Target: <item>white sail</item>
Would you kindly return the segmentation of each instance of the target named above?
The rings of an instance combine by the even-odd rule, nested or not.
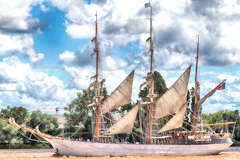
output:
[[[111,127],[108,129],[107,133],[111,135],[116,134],[124,133],[128,133],[132,131],[134,124],[139,108],[140,105],[138,104],[134,107],[124,116],[116,123]]]
[[[184,120],[184,118],[186,111],[187,107],[187,103],[185,103],[176,113],[158,132],[159,133],[164,132],[170,130],[177,128],[183,127],[182,126]]]
[[[157,101],[156,104],[156,109],[155,118],[161,118],[170,114],[173,114],[185,103],[188,90],[188,85],[191,67],[190,65],[186,70],[177,80]]]
[[[102,112],[103,114],[108,112],[120,106],[131,103],[132,92],[132,88],[134,73],[134,71],[132,71],[126,78],[111,94],[103,103],[101,107]]]

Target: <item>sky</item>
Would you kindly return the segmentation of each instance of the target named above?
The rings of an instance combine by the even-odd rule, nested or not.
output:
[[[55,114],[55,107],[62,108],[68,105],[75,98],[77,93],[87,88],[90,83],[90,77],[95,73],[95,58],[92,54],[94,45],[90,42],[95,33],[95,14],[98,12],[100,51],[100,77],[106,79],[105,86],[110,94],[125,77],[135,68],[135,75],[133,89],[133,102],[138,99],[139,86],[144,80],[143,78],[149,70],[149,46],[146,40],[149,36],[149,8],[144,8],[144,4],[149,0],[26,0],[0,0],[0,110],[9,106],[23,106],[31,111],[40,110],[44,112]],[[194,84],[194,76],[197,35],[200,35],[199,70],[198,78],[200,83],[202,97],[224,79],[227,79],[226,89],[218,91],[203,104],[203,113],[211,113],[226,109],[233,110],[240,109],[240,44],[240,0],[151,0],[153,11],[154,69],[160,72],[169,88],[189,65],[193,64],[189,86],[189,90]]]

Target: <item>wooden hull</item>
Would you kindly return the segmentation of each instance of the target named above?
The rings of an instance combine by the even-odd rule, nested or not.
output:
[[[144,144],[125,144],[105,143],[101,143],[85,142],[75,141],[64,139],[45,139],[50,142],[57,153],[61,155],[84,156],[137,156],[160,155],[175,155],[179,156],[194,155],[206,155],[217,154],[224,151],[230,147],[232,143],[231,139],[226,139],[226,143],[216,144],[205,144],[183,145],[178,145],[174,144],[170,145],[165,145],[150,144],[152,145]]]
[[[179,156],[194,155],[206,155],[217,154],[228,149],[232,144],[231,138],[226,137],[217,143],[205,144],[192,144],[194,145],[186,144],[145,144],[129,144],[107,143],[96,143],[90,142],[74,141],[58,137],[50,136],[41,132],[37,130],[33,130],[24,126],[19,125],[12,119],[8,119],[7,123],[18,128],[22,129],[31,133],[39,136],[43,138],[50,143],[53,147],[56,153],[62,155],[85,156],[136,156],[159,155],[175,155]]]

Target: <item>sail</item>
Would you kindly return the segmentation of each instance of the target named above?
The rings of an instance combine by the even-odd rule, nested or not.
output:
[[[103,114],[108,112],[120,106],[131,103],[132,92],[132,88],[134,73],[134,71],[132,71],[126,78],[111,94],[103,103],[101,107],[102,111]]]
[[[108,129],[107,133],[111,135],[116,134],[124,133],[128,133],[131,132],[134,125],[135,120],[138,112],[139,108],[140,105],[138,104],[134,107],[124,116],[116,123],[111,127]]]
[[[163,132],[177,128],[183,127],[182,126],[185,114],[187,107],[187,103],[185,103],[176,113],[158,132],[159,133]]]
[[[172,114],[173,114],[185,103],[188,89],[188,85],[191,67],[191,64],[186,70],[177,80],[162,96],[158,99],[156,103],[156,107],[155,118],[161,118],[167,115]]]
[[[213,95],[216,91],[216,89],[217,91],[219,87],[223,85],[223,82],[224,84],[226,80],[224,80],[219,84],[214,88],[214,89],[209,92],[202,98],[198,101],[197,105],[199,106],[205,102],[207,98],[208,98]]]

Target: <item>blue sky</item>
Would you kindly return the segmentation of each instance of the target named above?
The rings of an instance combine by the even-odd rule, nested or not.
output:
[[[76,97],[76,93],[87,88],[90,82],[89,78],[94,74],[95,60],[91,56],[93,45],[90,41],[94,34],[95,13],[98,12],[99,18],[99,28],[101,63],[101,76],[106,78],[106,86],[109,93],[125,78],[132,69],[136,70],[133,93],[133,102],[137,99],[139,84],[143,81],[143,77],[149,69],[148,45],[145,41],[149,34],[149,9],[144,8],[145,0],[120,1],[114,0],[81,0],[77,1],[71,0],[67,1],[61,0],[21,0],[17,1],[0,1],[0,86],[1,94],[0,105],[2,109],[8,106],[22,105],[32,110],[40,110],[50,113],[54,113],[56,107],[62,107],[67,105]],[[227,78],[227,86],[226,90],[219,91],[204,103],[203,112],[209,113],[224,109],[239,110],[240,102],[239,96],[240,86],[240,65],[239,45],[240,37],[239,28],[240,6],[237,0],[210,1],[204,0],[185,0],[181,2],[170,0],[152,0],[153,9],[154,63],[154,69],[159,71],[163,76],[169,88],[188,65],[193,64],[189,88],[193,86],[195,58],[197,35],[200,34],[199,80],[201,84],[201,97],[213,88],[223,79]]]

